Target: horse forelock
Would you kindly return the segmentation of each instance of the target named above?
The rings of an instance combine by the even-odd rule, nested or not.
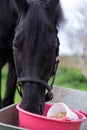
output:
[[[40,1],[35,1],[37,2],[32,2],[28,13],[26,17],[26,19],[24,25],[24,29],[26,40],[26,44],[32,48],[36,42],[34,41],[38,41],[38,43],[41,41],[44,35],[46,30],[46,26],[48,26],[49,22],[46,17],[46,11],[45,13],[46,7],[46,6],[44,2]]]

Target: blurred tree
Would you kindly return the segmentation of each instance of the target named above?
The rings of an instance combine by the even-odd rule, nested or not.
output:
[[[79,0],[80,2],[79,6],[74,7],[71,16],[72,14],[72,16],[67,23],[66,28],[65,26],[65,31],[67,39],[67,43],[68,42],[70,47],[73,51],[73,54],[77,56],[78,56],[79,60],[79,63],[82,69],[84,74],[86,77],[87,79],[87,60],[86,62],[87,58],[87,0]]]

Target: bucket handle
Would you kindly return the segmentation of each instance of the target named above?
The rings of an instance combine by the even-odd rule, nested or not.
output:
[[[86,112],[83,110],[79,110],[80,114],[81,112],[86,118],[87,116],[87,112]]]
[[[77,110],[82,114],[83,114],[85,119],[87,119],[87,112],[86,112],[83,110]],[[65,121],[73,121],[67,117],[66,117],[62,120]]]

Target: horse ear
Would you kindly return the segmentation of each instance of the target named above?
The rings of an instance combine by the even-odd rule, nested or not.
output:
[[[52,13],[53,14],[54,14],[57,6],[60,0],[48,0],[47,3],[48,6]]]
[[[20,12],[24,11],[24,8],[25,10],[28,6],[28,4],[26,0],[15,0],[15,2],[17,6],[18,11]]]

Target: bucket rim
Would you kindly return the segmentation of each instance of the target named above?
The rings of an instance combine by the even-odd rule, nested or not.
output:
[[[32,117],[37,118],[44,120],[55,122],[68,123],[79,123],[84,122],[87,118],[84,114],[79,111],[72,109],[71,110],[78,114],[79,114],[83,117],[80,119],[75,119],[71,120],[66,117],[65,117],[61,119],[59,119],[47,117],[43,115],[44,116],[33,113],[27,111],[22,109],[21,107],[21,103],[19,103],[16,105],[16,109],[18,110],[19,114],[20,112],[24,114],[28,115]],[[47,103],[46,105],[53,105],[51,103]]]

